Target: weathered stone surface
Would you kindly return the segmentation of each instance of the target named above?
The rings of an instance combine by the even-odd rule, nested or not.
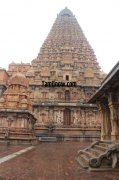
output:
[[[101,130],[101,139],[103,140],[107,140],[118,141],[119,139],[119,83],[118,79],[119,73],[119,62],[117,62],[117,63],[106,77],[102,83],[101,87],[100,88],[95,95],[91,98],[89,102],[92,103],[97,103],[99,110],[101,118],[102,123]]]
[[[0,177],[1,179],[20,180],[55,180],[55,179],[60,180],[118,180],[119,178],[119,171],[115,172],[92,172],[84,170],[77,162],[75,159],[77,151],[80,149],[84,148],[89,145],[89,143],[83,142],[61,142],[59,143],[40,143],[40,145],[35,147],[34,149],[27,152],[11,160],[1,164],[0,167]]]
[[[95,171],[113,171],[117,170],[118,172],[119,166],[118,160],[119,154],[119,143],[115,143],[110,141],[97,141],[93,143],[90,146],[85,149],[81,150],[78,151],[77,160],[83,168],[90,169],[88,170]]]
[[[83,128],[87,127],[94,128],[98,128],[100,125],[100,120],[97,114],[97,108],[93,106],[89,106],[87,103],[88,100],[97,89],[104,76],[96,59],[94,52],[86,38],[81,28],[72,12],[68,8],[64,8],[58,15],[52,27],[48,36],[44,42],[36,59],[31,62],[31,65],[22,63],[20,64],[10,63],[8,72],[10,76],[15,74],[16,72],[20,72],[26,76],[29,81],[30,98],[33,104],[33,111],[38,119],[36,123],[37,130],[39,126],[39,133],[41,127],[52,121],[56,127],[75,127],[73,128],[79,127]],[[12,107],[17,105],[15,104],[22,104],[22,108],[28,107],[27,101],[23,99],[18,102],[17,97],[15,97],[16,99],[13,103],[11,99],[7,104]],[[60,82],[65,84],[65,86],[44,86],[45,82]],[[71,83],[74,82],[76,86],[68,86],[67,83]],[[3,98],[0,101],[4,101]]]
[[[28,85],[28,81],[25,76],[19,73],[17,74],[12,76],[9,80],[8,88],[7,89],[3,94],[3,95],[0,99],[0,142],[5,141],[9,144],[14,143],[14,144],[18,143],[31,143],[36,140],[33,129],[34,129],[34,125],[36,120],[34,116],[31,111],[32,110],[32,106],[31,101],[29,96]]]
[[[102,83],[100,88],[99,89],[89,101],[91,103],[97,103],[99,110],[101,121],[102,121],[101,125],[101,142],[99,141],[87,148],[78,152],[78,156],[77,159],[80,164],[85,168],[92,169],[90,170],[101,171],[99,170],[106,171],[112,171],[119,170],[119,141],[118,143],[119,137],[119,83],[118,79],[119,73],[119,62],[117,62],[117,63],[114,67],[106,77]]]

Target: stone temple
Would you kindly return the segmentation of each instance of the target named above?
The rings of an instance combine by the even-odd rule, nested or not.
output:
[[[4,108],[4,113],[5,113],[10,101],[12,101],[11,107],[13,112],[12,104],[14,104],[19,114],[20,105],[18,105],[16,94],[19,90],[22,94],[25,89],[20,87],[18,82],[17,86],[14,86],[14,84],[9,84],[10,80],[15,76],[19,76],[20,72],[29,81],[28,86],[28,96],[25,95],[20,97],[19,101],[22,102],[23,106],[22,110],[25,116],[29,119],[29,123],[32,124],[35,122],[35,126],[34,127],[36,135],[41,137],[46,134],[50,132],[46,130],[50,129],[53,130],[53,134],[60,135],[64,138],[68,139],[72,139],[85,137],[96,138],[100,137],[100,120],[98,116],[97,106],[92,104],[88,104],[87,102],[89,99],[96,91],[99,87],[105,75],[102,72],[98,63],[96,57],[92,48],[85,36],[73,13],[68,9],[68,8],[64,8],[58,15],[50,31],[39,52],[37,57],[29,63],[22,63],[18,64],[13,62],[14,63],[9,64],[9,69],[7,71],[1,68],[0,71],[0,93],[1,97],[0,102],[0,109]],[[5,120],[2,117],[0,120],[0,126],[8,128],[8,121],[4,124]],[[30,100],[32,105],[28,113],[25,109],[26,105],[30,104]],[[16,129],[22,126],[18,121],[12,128]],[[12,96],[4,101],[3,97],[8,94],[12,93]],[[12,115],[13,120],[17,118],[13,115]],[[14,93],[11,92],[13,87]],[[24,126],[28,128],[26,120],[26,126]],[[0,113],[3,113],[2,109]],[[19,130],[18,133],[22,133]],[[26,98],[29,97],[29,100]]]

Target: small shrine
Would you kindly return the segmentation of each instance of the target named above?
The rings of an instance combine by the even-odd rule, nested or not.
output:
[[[0,99],[0,142],[4,142],[8,144],[29,144],[36,143],[36,138],[34,132],[34,125],[36,121],[36,119],[33,114],[32,111],[32,106],[31,101],[29,97],[29,93],[28,86],[29,84],[27,79],[23,74],[19,73],[18,73],[14,75],[9,79],[7,90],[5,91]]]

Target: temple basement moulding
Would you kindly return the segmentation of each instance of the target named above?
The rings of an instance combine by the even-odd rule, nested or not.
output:
[[[52,27],[48,36],[44,42],[36,59],[32,60],[31,64],[27,64],[21,63],[22,64],[11,63],[7,72],[8,78],[19,72],[25,75],[29,82],[30,98],[32,102],[32,110],[35,115],[37,119],[35,126],[37,136],[42,136],[48,133],[47,129],[52,126],[54,131],[51,133],[62,135],[62,137],[70,139],[81,138],[85,137],[90,138],[96,138],[100,137],[100,120],[97,114],[97,105],[88,104],[87,102],[92,95],[98,88],[105,75],[101,70],[93,50],[86,38],[81,28],[72,12],[68,8],[64,8],[58,15]],[[44,86],[43,83],[56,82],[65,83],[65,86]],[[72,81],[77,86],[71,86]],[[1,93],[4,89],[1,83]],[[66,85],[70,83],[70,86]]]

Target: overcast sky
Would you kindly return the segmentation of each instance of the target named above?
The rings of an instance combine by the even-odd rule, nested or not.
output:
[[[22,61],[22,62],[29,63],[35,58],[36,58],[42,44],[49,32],[51,27],[55,20],[58,13],[66,6],[72,11],[75,15],[87,38],[95,52],[99,63],[103,71],[107,73],[109,72],[119,59],[119,0],[0,0],[0,66],[7,69],[10,62],[14,62],[18,63]]]

